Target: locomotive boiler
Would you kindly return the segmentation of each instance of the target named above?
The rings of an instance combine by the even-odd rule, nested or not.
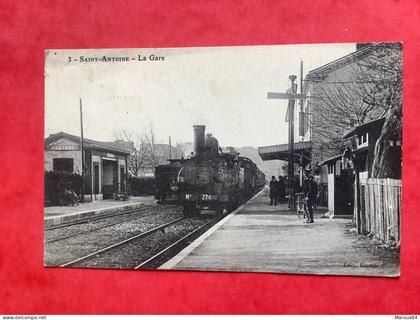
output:
[[[184,159],[177,163],[179,169],[177,173],[169,187],[172,193],[171,198],[177,198],[183,207],[184,214],[189,215],[200,213],[202,209],[214,210],[218,214],[223,214],[231,211],[249,198],[257,191],[261,189],[265,183],[265,176],[250,159],[241,156],[232,148],[228,148],[228,152],[222,152],[217,139],[210,134],[205,134],[205,125],[194,125],[194,152],[190,159]]]

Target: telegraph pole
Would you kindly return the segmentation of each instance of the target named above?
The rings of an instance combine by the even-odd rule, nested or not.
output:
[[[287,113],[288,115],[287,120],[289,124],[289,139],[288,162],[288,186],[291,193],[294,181],[294,112],[295,100],[302,100],[307,99],[307,96],[302,93],[298,94],[297,91],[297,84],[294,83],[297,78],[295,75],[290,75],[289,78],[291,82],[291,88],[286,93],[272,92],[267,92],[267,99],[288,99],[288,108]]]
[[[300,140],[303,141],[304,139],[305,131],[304,124],[305,126],[304,109],[304,100],[301,99],[300,102],[299,124],[299,134],[301,138]],[[300,65],[300,93],[303,94],[303,61],[301,58]],[[300,185],[303,186],[303,157],[302,155],[303,151],[301,151],[301,155],[300,159],[301,167],[299,178],[300,182]]]
[[[80,114],[81,134],[81,152],[82,166],[81,171],[82,169],[82,187],[81,194],[82,198],[81,201],[84,202],[85,188],[85,170],[84,165],[85,167],[84,148],[83,128],[83,119],[82,104],[82,100],[83,99],[79,98],[80,106]]]
[[[169,136],[169,159],[173,158],[171,156],[171,148],[172,150],[171,141],[171,136]]]
[[[293,98],[288,101],[288,112],[289,116],[288,120],[289,124],[289,140],[288,161],[288,170],[289,190],[292,190],[294,183],[294,111],[295,101]],[[294,83],[297,77],[294,75],[290,75],[289,78],[291,82],[291,93],[296,94],[297,89],[297,85]]]

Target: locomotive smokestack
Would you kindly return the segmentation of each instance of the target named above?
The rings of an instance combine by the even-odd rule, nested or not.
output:
[[[196,155],[202,153],[205,149],[205,125],[195,125],[193,126],[194,130],[194,154]]]

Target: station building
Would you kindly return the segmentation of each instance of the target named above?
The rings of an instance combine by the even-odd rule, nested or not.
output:
[[[349,147],[341,154],[322,161],[321,165],[326,168],[328,173],[328,210],[332,216],[343,215],[353,215],[356,222],[358,211],[356,198],[364,196],[366,184],[368,183],[368,179],[373,178],[373,167],[375,152],[375,146],[380,136],[385,120],[385,116],[381,118],[369,121],[363,124],[354,127],[347,131],[343,136],[343,140],[351,140],[351,147]],[[387,140],[390,149],[389,156],[395,158],[393,171],[397,174],[393,178],[401,178],[401,153],[402,149],[400,140],[396,138]]]
[[[302,172],[302,168],[310,164],[320,189],[319,193],[325,195],[321,197],[319,205],[328,205],[327,191],[329,182],[328,177],[329,173],[327,165],[322,165],[327,160],[338,159],[349,143],[342,138],[345,133],[357,125],[356,119],[348,118],[345,123],[334,120],[343,118],[340,107],[348,101],[342,99],[343,84],[349,92],[359,89],[357,83],[361,68],[361,61],[363,61],[376,53],[376,44],[358,44],[354,52],[320,67],[308,72],[303,80],[300,91],[308,97],[306,100],[296,101],[294,122],[293,126],[295,139],[294,152],[295,172]],[[287,143],[276,145],[258,147],[259,154],[264,161],[277,159],[287,161],[289,147]],[[360,97],[355,97],[353,102],[367,107],[367,102]],[[366,117],[366,121],[378,118],[378,114],[372,112]]]
[[[119,140],[111,142],[104,142],[83,138],[84,159],[82,161],[82,156],[81,137],[63,132],[49,135],[44,141],[44,171],[51,171],[73,173],[82,175],[84,169],[85,180],[84,189],[84,199],[87,201],[94,201],[108,199],[112,199],[116,193],[127,191],[127,179],[128,173],[127,168],[128,158],[132,149],[130,143]]]

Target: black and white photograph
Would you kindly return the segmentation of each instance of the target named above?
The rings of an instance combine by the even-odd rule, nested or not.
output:
[[[50,49],[45,51],[44,204],[44,266],[51,267],[213,271],[389,277],[400,277],[402,158],[402,109],[403,43],[354,43],[168,48],[94,49]]]

